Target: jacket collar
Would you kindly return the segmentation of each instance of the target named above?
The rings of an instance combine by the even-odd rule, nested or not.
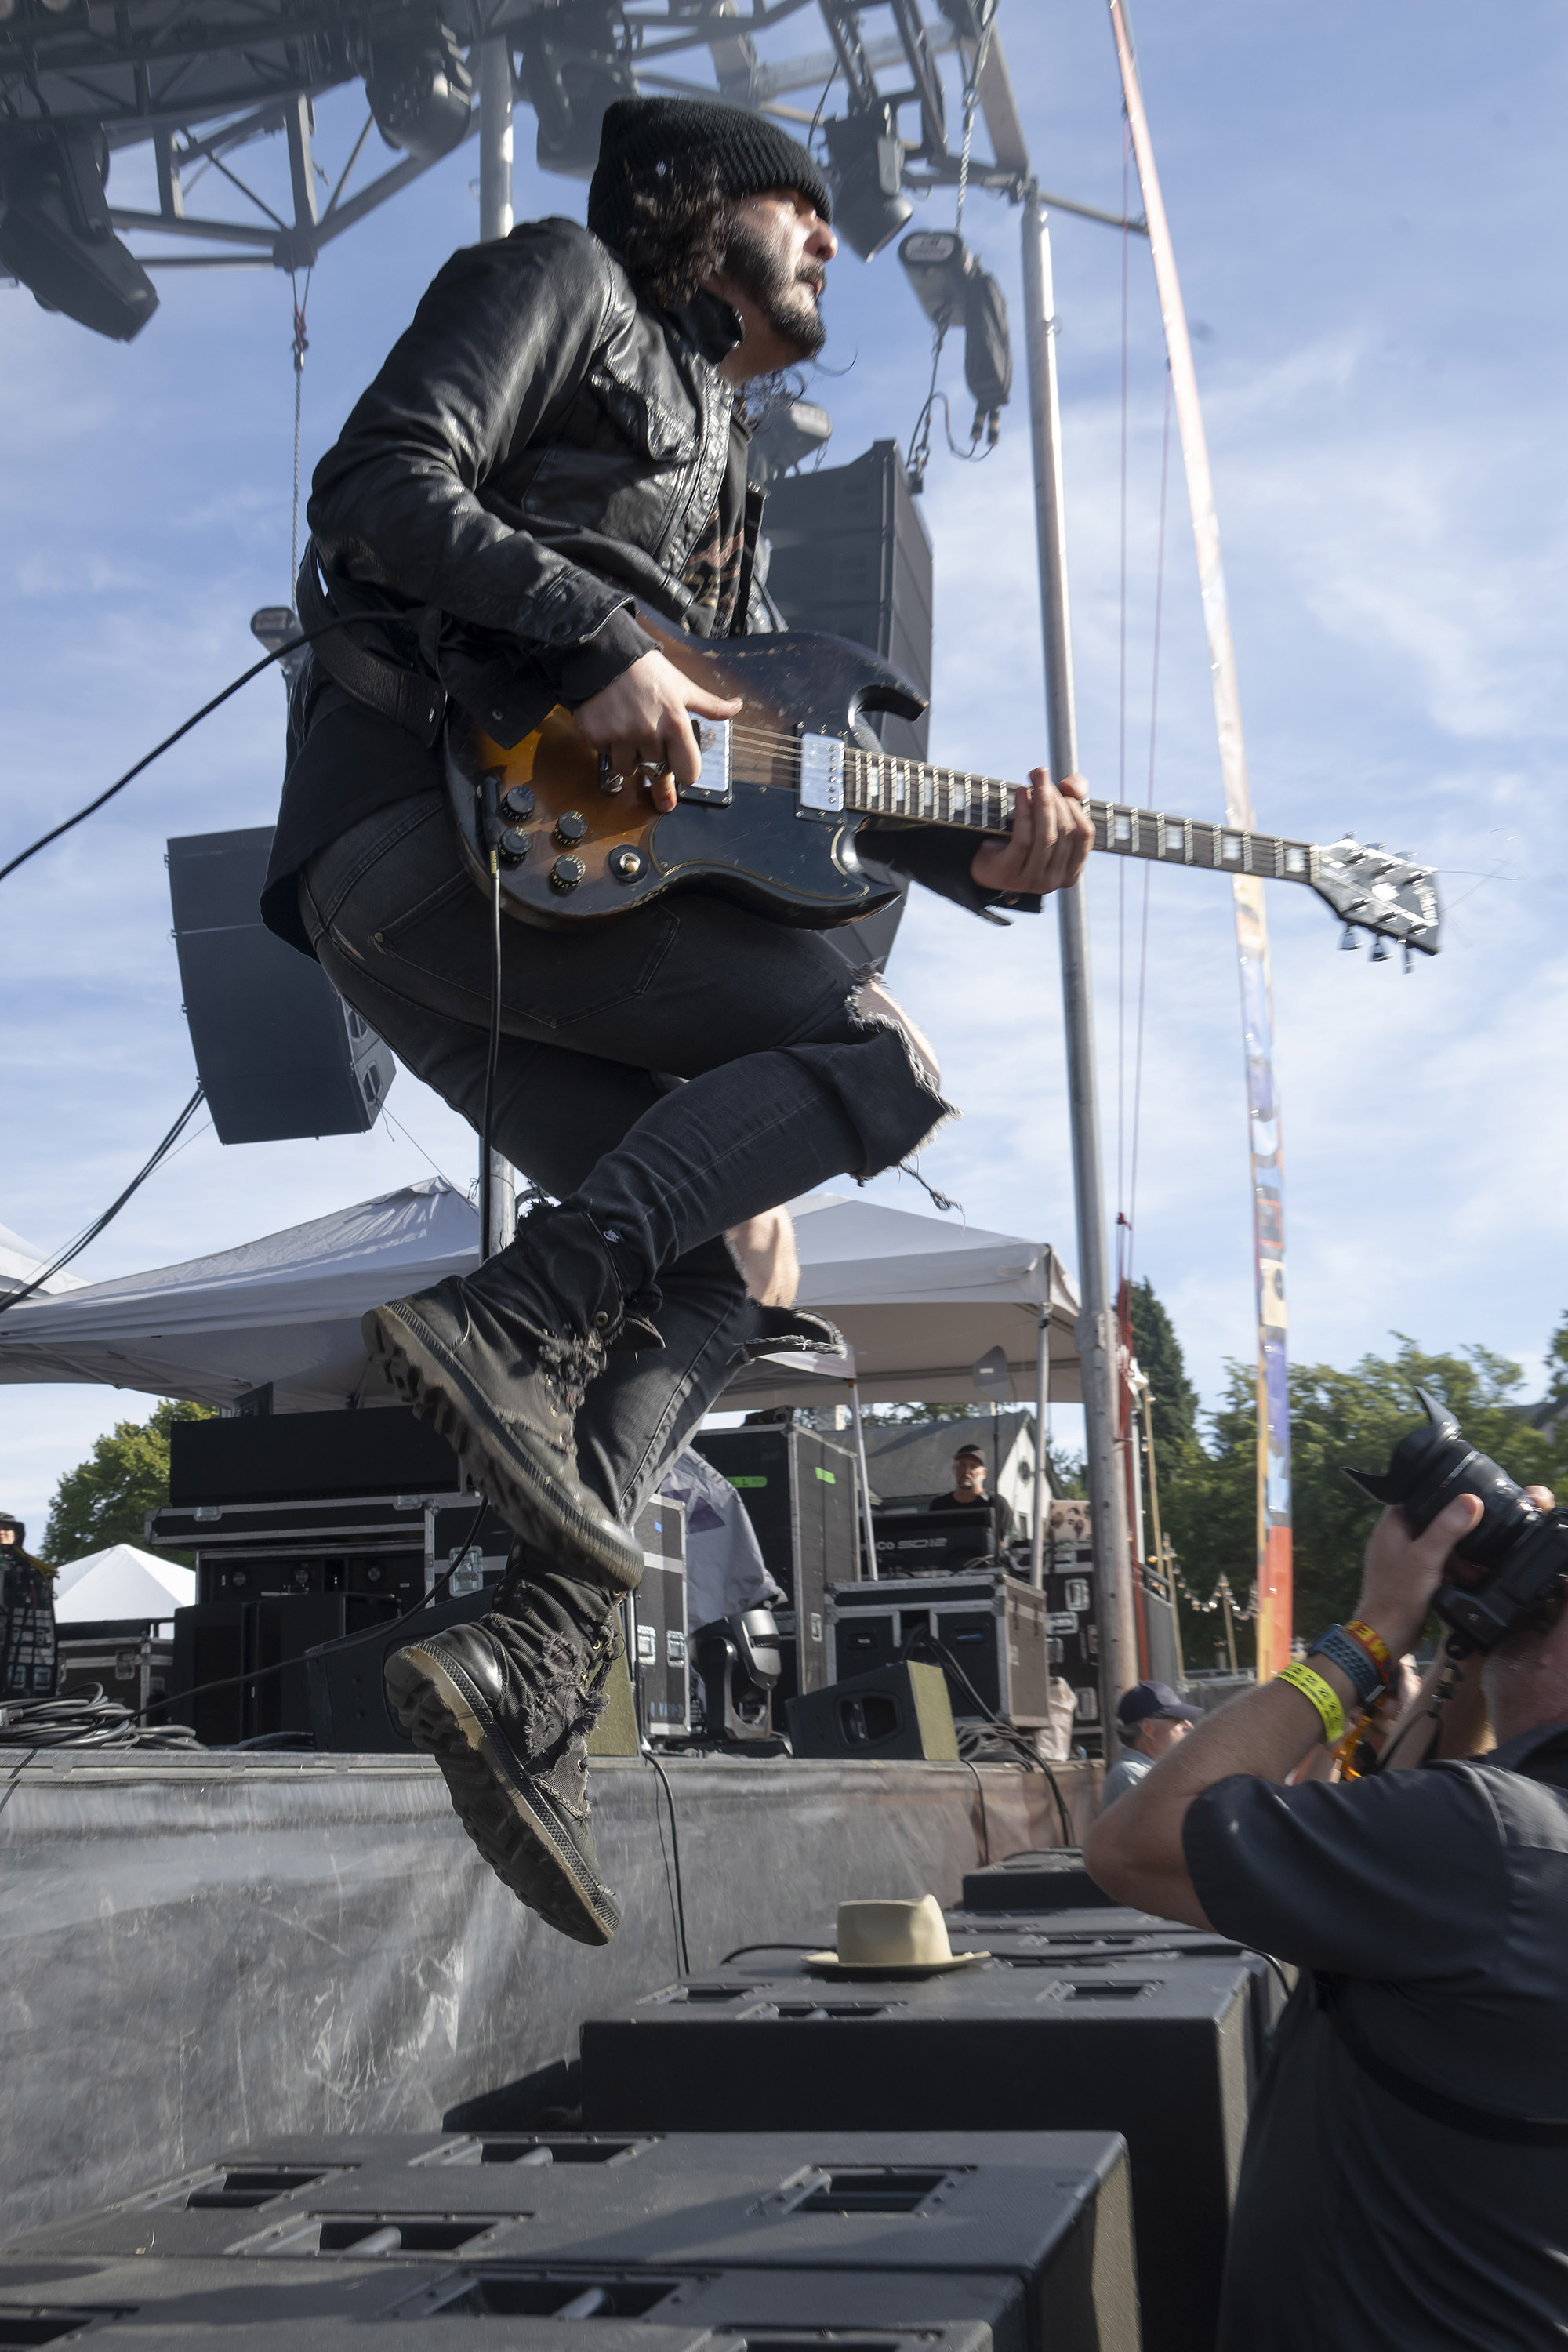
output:
[[[669,313],[684,335],[710,363],[717,365],[741,343],[744,331],[743,320],[733,306],[713,292],[700,289],[688,303]]]
[[[1533,1727],[1473,1761],[1482,1766],[1508,1769],[1562,1786],[1568,1782],[1568,1724],[1559,1722]]]

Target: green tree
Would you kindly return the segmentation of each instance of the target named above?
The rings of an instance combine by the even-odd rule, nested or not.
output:
[[[1549,1384],[1545,1400],[1545,1417],[1552,1418],[1568,1412],[1568,1312],[1564,1312],[1558,1324],[1548,1347],[1548,1364]]]
[[[61,1478],[54,1495],[41,1555],[56,1566],[121,1542],[144,1547],[146,1512],[166,1506],[169,1500],[170,1433],[174,1422],[210,1417],[213,1409],[197,1403],[163,1400],[145,1423],[120,1421],[110,1434],[98,1439],[89,1458]]]
[[[1145,1278],[1132,1285],[1130,1301],[1134,1355],[1150,1384],[1155,1465],[1163,1498],[1167,1478],[1174,1478],[1197,1442],[1198,1396],[1186,1373],[1184,1352],[1165,1307]]]
[[[1421,1384],[1445,1401],[1477,1449],[1496,1458],[1520,1483],[1563,1484],[1563,1441],[1525,1423],[1515,1397],[1522,1378],[1514,1363],[1476,1345],[1449,1354],[1429,1354],[1399,1334],[1395,1354],[1366,1357],[1347,1371],[1322,1364],[1295,1365],[1290,1374],[1296,1630],[1309,1634],[1350,1611],[1357,1593],[1362,1550],[1377,1508],[1342,1476],[1344,1465],[1382,1472],[1398,1438],[1420,1419],[1412,1390]],[[1174,1546],[1186,1584],[1206,1601],[1222,1571],[1242,1606],[1250,1597],[1255,1570],[1256,1395],[1253,1368],[1231,1362],[1224,1401],[1209,1419],[1208,1443],[1194,1446],[1162,1497],[1165,1528]],[[1207,1664],[1220,1637],[1220,1615],[1185,1611],[1183,1630],[1196,1663]],[[1237,1648],[1252,1656],[1250,1635]]]

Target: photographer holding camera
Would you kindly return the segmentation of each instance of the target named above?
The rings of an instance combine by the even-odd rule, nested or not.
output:
[[[1537,2348],[1568,2338],[1568,1615],[1563,1611],[1568,1526],[1545,1489],[1521,1490],[1466,1446],[1449,1421],[1406,1441],[1394,1461],[1426,1453],[1426,1478],[1358,1482],[1409,1506],[1386,1509],[1368,1544],[1357,1616],[1313,1643],[1306,1662],[1208,1717],[1097,1822],[1084,1850],[1090,1874],[1115,1900],[1226,1934],[1302,1969],[1252,2109],[1227,2257],[1218,2352],[1388,2352],[1388,2347]],[[1494,1611],[1479,1655],[1442,1660],[1386,1746],[1381,1770],[1352,1782],[1282,1784],[1301,1762],[1376,1704],[1400,1657],[1418,1637],[1434,1601],[1452,1623]],[[1433,1722],[1428,1694],[1444,1674],[1458,1677]]]

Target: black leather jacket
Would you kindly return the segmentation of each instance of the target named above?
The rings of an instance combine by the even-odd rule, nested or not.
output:
[[[354,636],[402,666],[432,673],[499,742],[515,744],[558,702],[575,706],[607,685],[651,646],[632,611],[633,596],[679,626],[707,627],[680,576],[732,463],[744,471],[744,436],[721,362],[743,332],[738,314],[717,296],[701,292],[679,313],[643,308],[616,257],[582,226],[556,217],[517,226],[507,239],[459,250],[444,268],[315,474],[307,515],[332,605],[376,625]],[[330,802],[309,765],[297,776],[293,761],[315,723],[349,698],[309,659],[291,696],[291,761],[263,905],[267,920],[300,946],[292,877],[316,848],[363,814],[438,776],[407,741],[400,761],[378,757],[353,778],[334,777]],[[979,913],[999,902],[970,879],[964,838],[884,820],[862,828],[862,851]],[[760,618],[750,580],[763,498],[747,489],[739,629]]]
[[[423,664],[504,743],[531,730],[552,703],[585,700],[649,648],[629,609],[633,593],[678,625],[700,625],[680,572],[715,505],[731,453],[736,394],[719,365],[742,337],[739,315],[718,297],[700,293],[679,314],[641,308],[621,263],[583,226],[557,218],[520,226],[505,240],[460,250],[444,268],[315,474],[307,515],[334,604],[384,618],[389,650]],[[748,498],[748,548],[753,550],[763,499]]]

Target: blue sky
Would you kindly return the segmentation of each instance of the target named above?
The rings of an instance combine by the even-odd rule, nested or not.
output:
[[[1482,1339],[1537,1376],[1549,1331],[1566,1306],[1563,1064],[1563,16],[1536,0],[1516,9],[1143,0],[1134,19],[1147,102],[1194,332],[1218,499],[1255,801],[1263,825],[1322,840],[1348,826],[1441,866],[1448,913],[1444,956],[1412,974],[1340,953],[1332,918],[1303,890],[1270,895],[1293,1353],[1343,1362],[1400,1329],[1432,1346]],[[112,346],[0,290],[0,593],[7,749],[0,849],[18,845],[110,778],[250,658],[249,613],[288,594],[292,400],[288,280],[261,271],[164,275],[162,310],[132,347]],[[195,1082],[168,925],[165,837],[271,820],[281,762],[282,689],[265,677],[105,812],[4,887],[5,1160],[0,1221],[50,1249],[88,1223],[147,1153]],[[1230,898],[1211,877],[1152,877],[1144,990],[1135,1262],[1167,1299],[1205,1395],[1253,1344],[1246,1117]],[[1127,696],[1120,700],[1119,507],[1122,247],[1115,233],[1058,215],[1054,226],[1080,740],[1093,789],[1115,793],[1124,727],[1129,796],[1146,784],[1163,363],[1146,249],[1129,250]],[[928,898],[910,911],[890,976],[935,1044],[963,1118],[933,1142],[925,1172],[978,1223],[1074,1247],[1053,917],[998,932]],[[980,467],[935,459],[925,496],[938,582],[933,757],[1018,776],[1044,750],[1037,594],[1022,354],[1000,450]],[[99,1279],[227,1245],[440,1169],[464,1181],[474,1156],[466,1129],[405,1072],[390,1097],[403,1134],[222,1150],[208,1129],[160,1172],[79,1266]],[[477,235],[477,155],[469,146],[328,250],[311,286],[303,425],[307,473],[449,249]],[[1005,0],[1001,25],[1037,173],[1047,189],[1119,207],[1123,149],[1113,51],[1098,0]],[[930,362],[924,325],[890,251],[868,267],[846,252],[829,281],[832,458],[910,431]],[[1220,812],[1219,782],[1184,494],[1172,468],[1155,803],[1195,816]],[[1109,861],[1089,880],[1109,1198],[1129,1163],[1142,879]],[[105,1427],[151,1401],[93,1388],[0,1391],[0,1503],[40,1524],[54,1483]],[[965,229],[1019,310],[1016,212],[974,195]],[[531,116],[519,111],[517,213],[583,213],[584,187],[533,170]],[[335,170],[360,126],[358,89],[322,101],[318,151]],[[113,197],[150,203],[150,165],[118,158]],[[241,164],[274,196],[283,157],[258,148]],[[769,41],[770,55],[821,44],[806,16]],[[893,1177],[877,1190],[920,1208],[924,1196]],[[966,415],[956,352],[943,376]]]

